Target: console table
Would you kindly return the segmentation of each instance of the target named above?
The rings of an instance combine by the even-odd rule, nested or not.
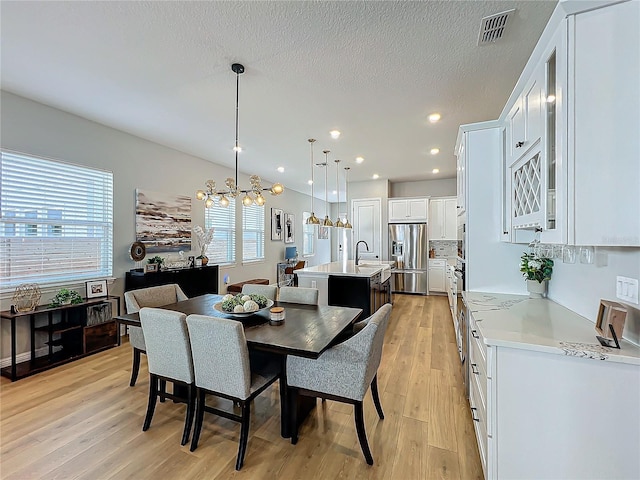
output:
[[[30,312],[18,312],[4,311],[0,312],[0,319],[10,321],[11,349],[11,365],[0,370],[0,374],[14,381],[117,345],[119,340],[117,333],[117,324],[109,314],[109,320],[96,323],[87,322],[93,309],[100,309],[110,305],[112,300],[116,301],[117,309],[116,315],[120,315],[120,296],[107,296],[102,298],[87,299],[81,303],[56,307],[40,306]],[[30,358],[26,361],[17,363],[16,356],[16,322],[28,320],[30,327]],[[48,347],[47,355],[36,357],[36,332],[42,332],[48,335],[45,343]],[[47,321],[46,325],[36,326],[36,316],[46,316]],[[54,352],[54,346],[61,348]]]
[[[159,271],[146,273],[139,271],[132,271],[126,272],[124,291],[127,291],[161,285],[172,284],[177,284],[189,298],[209,293],[218,294],[218,265],[209,265],[200,267]]]

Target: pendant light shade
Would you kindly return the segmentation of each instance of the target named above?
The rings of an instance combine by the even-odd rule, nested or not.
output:
[[[345,178],[346,200],[346,210],[347,212],[344,224],[344,228],[348,229],[352,229],[353,228],[348,219],[349,209],[349,200],[348,179],[348,175],[350,168],[351,167],[346,167],[344,168],[345,172]]]
[[[327,162],[329,150],[324,150],[323,152],[325,155],[325,161],[323,165],[325,169],[325,217],[322,223],[322,226],[329,227],[333,227],[333,223],[330,219],[328,215],[328,196],[327,192],[328,188],[327,182],[328,178],[328,164]]]
[[[313,150],[313,146],[316,140],[317,139],[310,138],[308,141],[310,145],[311,172],[311,216],[307,219],[306,224],[319,225],[320,223],[319,219],[315,216],[314,209],[314,169]]]
[[[337,228],[344,228],[344,224],[340,216],[340,202],[339,179],[339,166],[340,160],[336,159],[334,161],[336,165],[336,182],[337,200],[338,212],[337,219],[334,225]]]

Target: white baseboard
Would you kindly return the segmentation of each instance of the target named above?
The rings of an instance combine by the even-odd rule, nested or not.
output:
[[[28,351],[16,355],[16,363],[20,363],[31,359],[31,353]],[[41,356],[48,355],[48,347],[47,346],[36,349],[35,354],[36,358]],[[8,367],[11,366],[11,357],[10,357],[0,359],[0,368]]]

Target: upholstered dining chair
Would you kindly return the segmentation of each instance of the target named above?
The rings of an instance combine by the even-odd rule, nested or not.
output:
[[[177,284],[170,284],[129,291],[124,293],[127,314],[139,312],[142,307],[159,307],[180,301],[187,300],[188,298]],[[135,386],[139,371],[141,354],[146,352],[145,341],[142,328],[129,326],[129,341],[133,350],[133,360],[130,386]]]
[[[247,445],[250,421],[250,406],[253,399],[279,378],[282,370],[279,362],[275,361],[251,363],[245,335],[242,323],[238,321],[193,314],[187,317],[194,367],[197,400],[195,424],[190,450],[194,451],[197,447],[202,427],[205,412],[213,413],[241,423],[239,446],[236,463],[236,471],[242,468]],[[207,393],[232,400],[241,407],[242,414],[238,415],[206,405]]]
[[[242,294],[259,294],[264,296],[268,299],[274,300],[275,301],[277,293],[277,286],[273,285],[246,284],[242,288]]]
[[[317,305],[319,292],[317,288],[291,287],[284,286],[280,288],[279,297],[279,301],[293,303],[302,304]]]
[[[299,394],[354,404],[355,424],[360,445],[367,463],[372,466],[373,460],[366,436],[363,407],[363,399],[370,385],[374,403],[380,419],[384,419],[377,386],[377,371],[381,359],[384,336],[392,308],[390,304],[385,304],[369,318],[364,328],[347,340],[327,350],[317,359],[311,359],[289,355],[287,359],[286,372],[291,405],[296,405]],[[296,444],[298,439],[297,422],[297,408],[290,408],[290,422],[292,429],[291,443]]]
[[[191,427],[194,418],[196,393],[190,342],[186,322],[186,315],[179,312],[155,308],[143,307],[139,313],[144,334],[149,374],[149,394],[148,405],[142,431],[147,431],[150,427],[158,397],[162,400],[166,397],[178,401],[186,402],[187,406],[181,445],[185,445],[189,439]],[[186,386],[187,398],[182,398],[166,392],[166,381],[170,381],[175,385]]]

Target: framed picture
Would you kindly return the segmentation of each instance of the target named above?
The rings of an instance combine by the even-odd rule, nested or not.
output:
[[[281,241],[283,238],[283,227],[282,229],[283,221],[283,210],[275,208],[271,208],[271,241]]]
[[[154,263],[149,263],[151,264],[146,264],[144,268],[144,272],[147,273],[158,272],[158,264]]]
[[[102,280],[90,281],[86,282],[86,298],[89,299],[93,298],[104,297],[108,295],[107,288],[107,283],[106,279]]]
[[[284,215],[284,243],[294,243],[294,236],[295,224],[294,215],[288,213]]]
[[[328,239],[329,237],[329,228],[324,226],[319,226],[318,229],[318,239]]]

